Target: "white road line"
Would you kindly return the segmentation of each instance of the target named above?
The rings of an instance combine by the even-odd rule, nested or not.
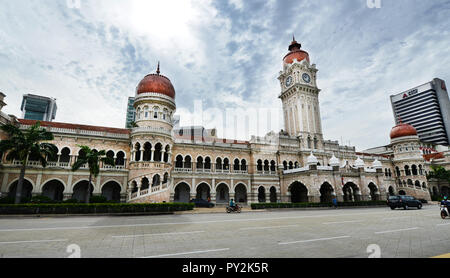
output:
[[[356,221],[350,221],[334,222],[329,222],[321,223],[325,225],[336,224],[352,223],[358,223],[363,222],[365,221],[360,221],[354,220]]]
[[[341,236],[339,237],[323,238],[307,240],[299,241],[290,242],[278,243],[280,245],[286,245],[290,244],[303,243],[319,241],[333,240],[338,239],[350,238],[350,236]]]
[[[137,237],[152,236],[156,236],[171,235],[175,235],[192,234],[203,233],[206,231],[193,231],[191,232],[186,232],[168,233],[150,234],[135,235],[119,236],[112,236],[112,238],[132,238]]]
[[[6,242],[0,242],[0,244],[16,244],[33,243],[38,243],[55,242],[60,242],[69,241],[66,239],[60,239],[56,240],[43,240],[27,241],[22,241]]]
[[[410,218],[410,216],[406,216],[404,217],[398,217],[386,218],[381,219],[383,220],[392,220],[399,219]]]
[[[362,215],[366,216],[372,214],[386,214],[386,212],[375,212],[371,213],[368,212],[364,213],[355,213],[338,215],[334,214],[316,215],[303,216],[281,217],[261,218],[247,219],[243,218],[243,219],[218,220],[206,221],[181,222],[163,223],[135,224],[116,225],[94,226],[86,226],[60,227],[38,228],[32,228],[10,229],[4,229],[0,230],[0,232],[29,231],[61,230],[89,229],[106,228],[136,227],[152,226],[171,225],[199,224],[201,224],[231,222],[261,221],[273,220],[294,219],[316,218],[327,217],[334,217],[351,216]]]
[[[419,227],[413,227],[415,228],[401,229],[388,231],[376,232],[375,233],[375,234],[379,234],[392,233],[404,231],[408,231],[420,229]]]
[[[251,230],[266,229],[270,229],[283,228],[294,227],[298,227],[301,225],[287,225],[285,226],[276,226],[260,227],[255,227],[241,228],[238,230]]]
[[[446,223],[442,224],[437,224],[437,226],[445,226],[450,225],[450,223]]]
[[[184,255],[195,254],[205,253],[218,252],[231,250],[228,248],[226,248],[224,249],[207,250],[199,251],[188,252],[180,253],[171,254],[157,255],[153,256],[141,257],[142,258],[151,258],[168,257]]]

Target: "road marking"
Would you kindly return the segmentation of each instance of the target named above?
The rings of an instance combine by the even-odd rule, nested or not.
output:
[[[55,242],[63,242],[68,240],[66,239],[59,239],[55,240],[43,240],[27,241],[22,241],[6,242],[0,242],[0,244],[15,244],[32,243],[38,243]]]
[[[365,221],[360,221],[354,220],[356,221],[350,221],[334,222],[329,222],[321,223],[325,225],[336,224],[352,223],[358,223],[363,222]]]
[[[433,257],[431,258],[448,258],[446,259],[450,258],[450,253],[446,254],[445,254]]]
[[[350,238],[350,236],[341,236],[339,237],[323,238],[307,240],[299,241],[290,242],[278,243],[280,245],[286,245],[290,244],[303,243],[319,241],[333,240],[338,239]]]
[[[204,231],[194,231],[190,232],[186,232],[168,233],[150,234],[135,235],[119,236],[111,236],[114,238],[132,238],[136,237],[153,236],[171,235],[194,234],[201,233],[202,233],[206,232]]]
[[[401,229],[388,231],[376,232],[374,233],[377,234],[393,233],[397,232],[406,231],[421,229],[418,227],[413,227],[415,228]]]
[[[446,223],[442,224],[437,224],[437,226],[443,226],[450,225],[450,223]]]
[[[238,230],[250,230],[267,229],[272,229],[281,228],[294,227],[298,227],[301,225],[287,225],[285,226],[276,226],[260,227],[255,227],[241,228]]]
[[[155,226],[168,225],[174,225],[197,224],[219,223],[228,222],[235,222],[258,221],[276,220],[289,219],[300,219],[313,218],[347,216],[351,216],[362,215],[366,216],[370,214],[386,214],[386,212],[367,212],[365,213],[356,213],[336,215],[336,214],[315,215],[303,216],[281,217],[262,218],[246,219],[240,219],[218,220],[190,222],[183,222],[161,223],[137,224],[111,225],[99,226],[86,226],[60,227],[38,228],[32,228],[10,229],[4,229],[0,230],[0,232],[29,231],[61,230],[87,229],[108,228],[135,227]]]
[[[405,216],[403,217],[398,217],[386,218],[381,219],[383,220],[389,220],[402,219],[411,217],[409,216]]]
[[[141,257],[142,258],[151,258],[168,257],[184,255],[195,254],[205,253],[218,252],[231,250],[228,248],[226,248],[224,249],[206,250],[200,251],[186,252],[182,253],[168,254],[151,256]]]

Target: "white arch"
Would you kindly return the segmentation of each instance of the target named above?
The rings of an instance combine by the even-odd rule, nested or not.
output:
[[[123,185],[119,182],[118,181],[113,179],[109,179],[100,186],[100,191],[102,191],[104,186],[108,183],[110,182],[114,182],[118,184],[119,185],[121,190],[120,192],[121,194],[124,190]]]
[[[241,184],[245,186],[247,193],[249,193],[249,190],[247,184],[243,182],[239,182],[235,184],[233,190],[235,192],[237,186]]]
[[[19,178],[14,179],[10,184],[9,184],[7,188],[7,192],[10,192],[11,186],[17,181],[18,183]],[[36,187],[33,181],[26,177],[24,177],[24,180],[26,180],[31,183],[31,184],[33,188],[33,192]]]
[[[230,185],[226,182],[218,182],[220,183],[216,184],[215,189],[217,192],[217,188],[222,184],[226,185],[229,191],[231,190]]]
[[[44,182],[41,183],[39,190],[39,192],[42,192],[42,190],[45,184],[46,184],[51,181],[56,180],[62,183],[64,187],[64,192],[67,188],[67,185],[66,184],[62,179],[58,178],[50,178],[48,179]]]
[[[196,185],[194,190],[197,191],[197,190],[199,186],[199,185],[204,184],[208,185],[210,190],[212,190],[212,187],[208,182],[202,181],[200,182]]]
[[[87,181],[85,182],[89,183],[89,179],[84,178],[82,179],[81,179],[75,182],[71,185],[70,190],[71,191],[68,191],[73,193],[73,190],[76,185],[84,181]],[[96,189],[95,183],[92,180],[91,183],[94,189],[94,193]]]

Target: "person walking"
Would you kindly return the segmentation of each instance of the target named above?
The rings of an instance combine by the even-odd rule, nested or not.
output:
[[[333,205],[336,210],[338,207],[338,203],[336,197],[334,196],[332,200]]]

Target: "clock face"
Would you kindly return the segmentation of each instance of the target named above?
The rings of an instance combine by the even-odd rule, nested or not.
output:
[[[291,86],[293,82],[293,79],[290,75],[286,80],[286,85],[287,87]]]
[[[311,77],[306,73],[305,72],[302,76],[303,80],[307,83],[310,83],[311,79]]]

